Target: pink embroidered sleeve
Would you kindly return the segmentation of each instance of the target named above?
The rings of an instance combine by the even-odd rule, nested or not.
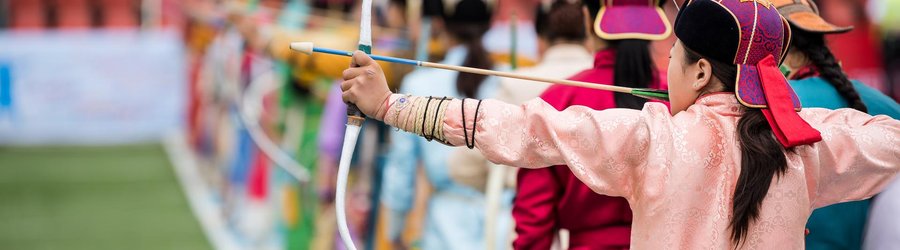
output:
[[[900,121],[884,116],[872,116],[850,109],[831,110],[810,108],[804,110],[802,114],[805,119],[822,134],[823,141],[815,144],[817,157],[802,156],[804,163],[815,163],[805,165],[818,167],[808,169],[807,177],[814,186],[810,189],[816,191],[811,198],[813,209],[837,203],[868,198],[880,192],[892,179],[900,168]]]
[[[531,168],[538,168],[556,165],[568,165],[579,178],[596,192],[612,196],[630,197],[641,171],[647,164],[652,138],[669,130],[666,122],[671,120],[667,108],[661,104],[649,104],[644,110],[616,109],[597,111],[581,106],[574,106],[562,111],[558,111],[543,101],[537,98],[518,106],[494,100],[485,100],[481,103],[475,128],[474,143],[487,159],[498,164]],[[465,100],[465,121],[463,121],[462,100],[454,100],[448,107],[444,121],[443,134],[452,145],[465,145],[465,135],[471,136],[478,100]],[[464,122],[468,131],[464,131]]]

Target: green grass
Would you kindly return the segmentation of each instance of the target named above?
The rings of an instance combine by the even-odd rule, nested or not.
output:
[[[0,147],[0,249],[211,249],[191,212],[163,148],[157,144],[107,147]]]

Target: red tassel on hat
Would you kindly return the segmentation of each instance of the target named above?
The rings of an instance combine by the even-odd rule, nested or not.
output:
[[[777,66],[777,63],[771,54],[756,64],[768,107],[762,111],[771,127],[774,134],[780,143],[786,148],[790,148],[795,146],[811,144],[822,140],[820,132],[813,128],[795,111],[787,81],[781,73]]]

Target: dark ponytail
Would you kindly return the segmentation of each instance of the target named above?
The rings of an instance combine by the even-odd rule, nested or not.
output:
[[[787,171],[787,162],[782,145],[774,138],[772,130],[761,110],[753,108],[747,108],[738,122],[737,131],[740,139],[741,159],[741,171],[734,191],[732,219],[729,224],[732,229],[731,239],[738,246],[747,235],[749,227],[759,216],[761,205],[769,190],[773,177],[779,177]]]
[[[614,75],[614,85],[633,88],[647,88],[653,80],[655,66],[649,50],[650,41],[635,39],[628,39],[624,40],[609,40],[610,45],[616,52]],[[630,94],[621,93],[615,92],[614,97],[617,107],[622,108],[641,109],[647,100]]]
[[[653,62],[649,47],[651,41],[636,39],[626,39],[622,40],[607,40],[610,47],[616,51],[615,67],[613,83],[618,86],[637,88],[646,88],[653,82],[655,74],[655,65]],[[629,94],[619,93],[615,93],[614,97],[617,107],[624,108],[641,109],[647,100]],[[601,7],[601,1],[581,1],[587,7],[591,20],[596,20]],[[659,1],[659,6],[661,7],[668,1]],[[635,17],[639,19],[642,17]]]
[[[488,51],[484,47],[481,40],[483,35],[488,29],[487,25],[468,23],[463,24],[448,24],[447,28],[450,34],[466,47],[467,53],[462,66],[488,69],[493,68],[493,62]],[[456,88],[459,93],[467,98],[477,98],[477,92],[482,83],[488,77],[483,75],[460,72],[456,80]]]
[[[732,211],[732,216],[729,226],[732,230],[731,235],[732,242],[737,246],[741,244],[746,237],[750,226],[759,216],[761,205],[767,194],[774,177],[779,177],[787,171],[787,162],[783,147],[774,137],[772,130],[760,109],[746,108],[738,122],[737,129],[741,153],[741,170],[734,191]],[[724,86],[726,91],[732,92],[735,90],[736,66],[708,59],[712,66],[712,73]],[[692,64],[700,60],[701,56],[685,47],[687,64]]]
[[[796,50],[802,53],[818,68],[820,76],[832,85],[848,103],[849,107],[863,112],[867,112],[867,107],[862,101],[858,93],[851,82],[843,71],[837,60],[826,45],[823,34],[807,32],[792,26],[794,33],[791,49]]]

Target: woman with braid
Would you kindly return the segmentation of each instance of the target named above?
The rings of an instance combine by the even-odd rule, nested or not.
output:
[[[789,22],[794,32],[790,50],[783,64],[792,70],[788,78],[804,106],[834,109],[843,108],[851,108],[872,114],[882,114],[890,116],[896,119],[900,117],[900,106],[885,95],[878,91],[859,82],[849,80],[843,71],[839,63],[825,43],[824,35],[847,32],[853,27],[837,27],[827,22],[820,17],[815,3],[809,0],[776,0],[772,2],[777,6],[779,11]]]
[[[823,20],[818,14],[818,10],[814,2],[807,0],[775,0],[774,4],[791,25],[793,35],[790,50],[783,64],[790,68],[789,80],[804,107],[819,107],[832,109],[851,108],[874,115],[886,115],[900,120],[900,105],[882,93],[859,82],[849,80],[837,60],[826,45],[824,35],[849,31],[853,27],[837,27]],[[807,249],[860,249],[867,216],[869,209],[870,199],[859,201],[842,203],[818,209],[812,213],[807,224],[810,234],[806,236]]]
[[[478,148],[487,159],[498,164],[531,168],[565,165],[595,193],[626,198],[633,212],[630,249],[804,249],[804,227],[812,210],[837,203],[866,199],[882,190],[900,169],[900,121],[884,116],[873,116],[851,109],[802,108],[798,98],[778,68],[789,46],[790,28],[768,0],[690,0],[682,5],[673,29],[677,39],[671,50],[667,75],[671,105],[649,102],[640,109],[609,109],[598,111],[582,106],[573,106],[561,111],[537,98],[518,106],[494,100],[465,99],[437,102],[442,99],[392,93],[388,88],[380,66],[364,53],[357,51],[352,58],[361,67],[344,70],[343,100],[355,104],[368,116],[409,132],[450,145]]]

